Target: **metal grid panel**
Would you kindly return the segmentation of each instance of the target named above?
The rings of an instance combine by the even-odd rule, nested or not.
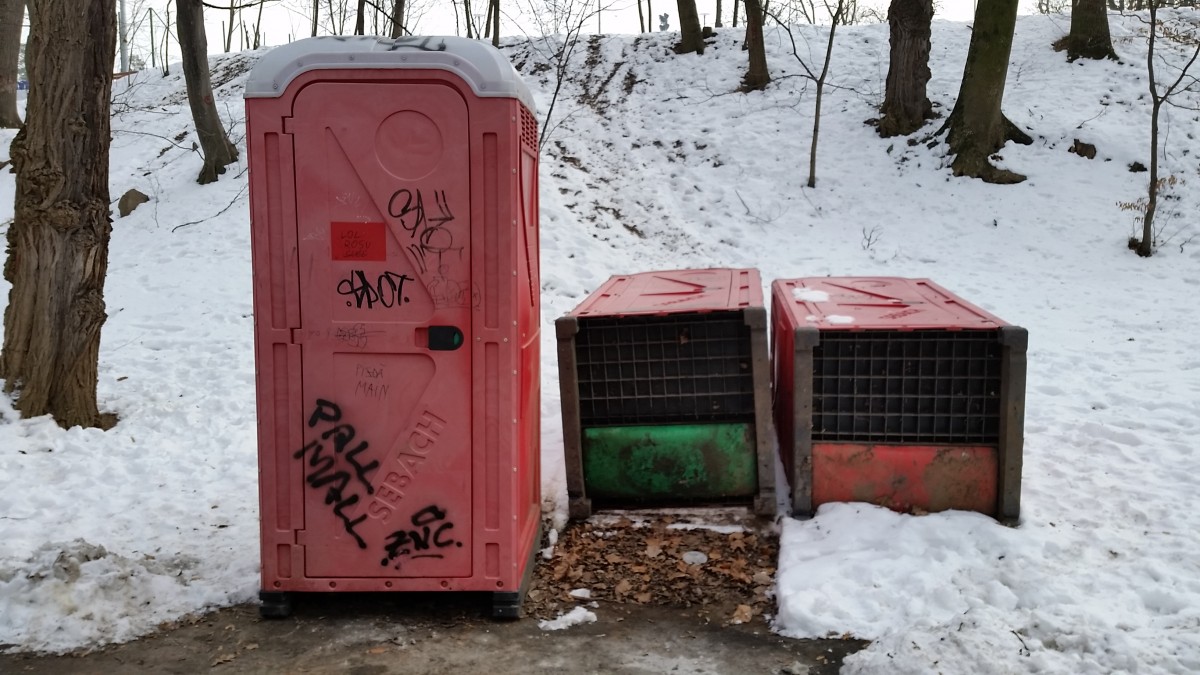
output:
[[[998,443],[999,433],[1001,348],[996,331],[921,331],[823,332],[814,353],[813,440],[824,441],[931,443]]]
[[[606,317],[580,319],[576,345],[581,422],[586,426],[755,420],[750,328],[745,325],[740,312],[715,312],[702,314],[687,313],[662,316]]]

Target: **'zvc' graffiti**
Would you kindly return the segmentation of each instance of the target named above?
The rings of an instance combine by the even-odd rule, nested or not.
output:
[[[365,514],[352,518],[346,511],[360,502],[360,491],[370,495],[375,491],[368,478],[369,473],[379,467],[379,462],[374,460],[363,465],[358,456],[368,449],[368,441],[361,441],[352,447],[356,434],[355,427],[340,422],[343,413],[337,404],[318,398],[315,407],[306,424],[311,429],[323,422],[335,425],[294,453],[294,459],[307,458],[306,482],[313,489],[325,489],[324,503],[333,507],[333,513],[362,550],[368,547],[355,528],[368,518]]]
[[[394,563],[395,570],[400,568],[404,558],[444,558],[440,550],[450,547],[461,548],[463,544],[452,537],[449,531],[454,528],[454,523],[447,519],[447,512],[436,505],[431,505],[414,513],[410,520],[413,528],[398,530],[388,535],[384,548],[386,556],[381,560],[381,566],[387,566]]]

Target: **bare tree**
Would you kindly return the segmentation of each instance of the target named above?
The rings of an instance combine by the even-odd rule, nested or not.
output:
[[[703,54],[705,47],[695,0],[677,0],[677,5],[681,34],[681,38],[673,50],[678,54],[691,53]]]
[[[225,167],[238,159],[238,149],[228,140],[213,98],[207,55],[207,45],[201,0],[176,0],[178,37],[182,54],[182,60],[189,103],[204,159],[203,165],[197,180],[201,185],[213,182],[225,171]]]
[[[571,65],[573,56],[578,46],[583,27],[594,15],[598,8],[570,0],[546,0],[540,4],[535,4],[535,0],[526,0],[525,14],[536,29],[537,37],[527,35],[529,48],[534,55],[548,66],[553,77],[550,102],[540,121],[538,149],[546,147],[546,143],[558,126],[553,120],[560,99],[563,86],[572,71]]]
[[[99,414],[96,393],[100,333],[106,317],[103,293],[111,228],[109,201],[110,100],[116,39],[116,0],[38,0],[31,5],[27,65],[32,86],[27,100],[27,120],[12,142],[11,155],[16,174],[15,217],[8,233],[8,254],[3,275],[12,285],[4,318],[4,336],[0,365],[5,391],[16,393],[17,407],[26,418],[51,414],[60,426],[110,426],[114,419]]]
[[[1160,114],[1163,104],[1176,105],[1171,99],[1179,93],[1200,88],[1200,80],[1189,72],[1200,57],[1200,29],[1185,30],[1159,21],[1157,2],[1149,2],[1149,29],[1147,55],[1148,87],[1151,100],[1151,125],[1149,183],[1143,212],[1140,217],[1142,227],[1141,238],[1130,238],[1130,246],[1139,256],[1148,257],[1154,253],[1154,222],[1157,211],[1159,194],[1167,180],[1159,177]],[[1165,38],[1177,43],[1193,47],[1190,57],[1182,67],[1175,67],[1176,76],[1170,83],[1160,88],[1156,78],[1156,40],[1160,33]]]
[[[881,115],[878,130],[882,137],[911,134],[933,116],[932,105],[927,95],[927,84],[932,74],[928,65],[930,50],[933,0],[892,0],[888,13],[890,32],[890,56],[884,101],[880,109]]]
[[[954,175],[980,178],[986,182],[1006,184],[1022,182],[1026,177],[1013,172],[996,168],[988,159],[1009,140],[1024,144],[1032,143],[1032,139],[1018,128],[1003,115],[1001,107],[1017,13],[1018,0],[990,0],[977,4],[970,43],[957,102],[940,132],[948,129],[947,142],[951,153],[955,155],[952,165]]]
[[[24,0],[0,0],[0,128],[20,128],[21,122],[17,107],[18,70],[21,48],[21,37],[24,12]]]
[[[819,75],[814,73],[807,62],[800,56],[793,32],[790,26],[781,22],[777,16],[768,12],[769,16],[780,24],[789,37],[793,56],[801,66],[805,77],[815,83],[815,96],[812,137],[810,146],[809,167],[807,186],[813,189],[816,185],[817,153],[820,125],[823,92],[827,79],[837,27],[842,24],[846,0],[839,0],[835,7],[826,6],[831,20],[826,46],[824,61]]]
[[[1109,58],[1113,60],[1117,58],[1111,39],[1105,0],[1072,0],[1072,8],[1069,34],[1065,39],[1069,62],[1080,58],[1099,59]]]
[[[741,90],[745,91],[762,90],[770,83],[771,79],[767,64],[763,34],[763,10],[759,0],[745,0],[746,8],[746,26],[745,45],[749,56],[747,72],[742,81]]]

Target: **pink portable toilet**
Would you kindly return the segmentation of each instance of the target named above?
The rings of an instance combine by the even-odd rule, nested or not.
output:
[[[295,592],[424,591],[492,592],[494,616],[517,617],[540,536],[539,316],[537,138],[533,97],[509,62],[487,43],[453,37],[385,39],[341,36],[304,39],[264,54],[247,80],[246,97],[253,249],[262,558],[262,615],[286,616]]]

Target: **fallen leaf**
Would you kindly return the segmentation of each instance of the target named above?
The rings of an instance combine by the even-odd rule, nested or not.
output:
[[[606,561],[611,564],[619,564],[627,562],[625,558],[618,554],[614,553],[610,553],[605,556]]]
[[[760,585],[768,585],[772,583],[772,577],[770,574],[763,571],[759,571],[754,574],[752,578],[753,582]]]
[[[638,594],[634,596],[638,603],[644,604],[648,603],[652,598],[652,592],[644,592]]]
[[[742,624],[750,621],[752,617],[752,608],[748,605],[743,604],[737,606],[730,621],[733,624]]]
[[[390,649],[385,646],[378,646],[368,650],[368,654],[376,655],[385,653]]]
[[[211,667],[215,667],[232,661],[236,658],[236,654],[221,654],[212,662]]]
[[[618,582],[614,590],[615,590],[616,594],[620,596],[626,595],[632,588],[632,584],[627,580],[622,579],[622,580]]]
[[[649,538],[646,541],[645,555],[650,558],[655,558],[660,555],[662,550],[661,547],[662,544],[661,540]]]

